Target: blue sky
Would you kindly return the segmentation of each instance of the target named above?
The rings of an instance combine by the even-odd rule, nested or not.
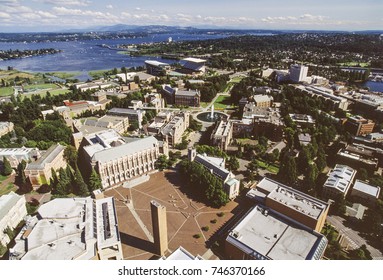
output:
[[[305,1],[297,0],[288,1],[284,0],[195,0],[191,1],[181,0],[118,0],[27,0],[0,0],[0,32],[29,31],[47,31],[96,26],[105,26],[119,24],[150,25],[154,24],[201,27],[212,27],[262,29],[281,29],[348,30],[383,30],[383,0],[377,0],[342,0],[338,1],[330,0]]]

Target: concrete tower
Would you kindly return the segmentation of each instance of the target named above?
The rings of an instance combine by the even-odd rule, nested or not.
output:
[[[153,200],[151,202],[152,226],[153,230],[154,244],[157,255],[164,256],[166,251],[168,250],[167,223],[166,212],[166,207],[161,205],[157,202]]]

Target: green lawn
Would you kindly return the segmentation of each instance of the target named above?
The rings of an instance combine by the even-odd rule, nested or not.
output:
[[[200,106],[204,108],[205,108],[211,103],[209,102],[200,102]]]
[[[13,94],[13,88],[11,87],[0,87],[0,96],[8,96]]]
[[[261,160],[257,159],[258,164],[260,168],[265,169],[272,173],[277,174],[279,171],[279,167],[273,164],[268,165],[267,163]]]
[[[72,79],[76,76],[77,76],[81,74],[81,72],[48,72],[50,73],[45,73],[46,75],[53,76],[63,79]]]
[[[16,191],[17,189],[17,188],[14,184],[10,183],[5,186],[0,185],[0,196],[3,195],[10,193],[12,191]]]
[[[214,104],[214,108],[218,110],[222,110],[227,108],[226,107],[231,105],[230,102],[230,96],[223,96],[221,95],[220,97],[219,95]]]
[[[45,84],[36,84],[28,85],[24,86],[24,90],[27,91],[38,91],[50,89],[57,89],[60,87],[55,84],[47,84],[43,83]]]

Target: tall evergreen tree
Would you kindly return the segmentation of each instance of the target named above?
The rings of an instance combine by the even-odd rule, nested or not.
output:
[[[80,196],[85,196],[89,195],[89,191],[87,186],[84,181],[81,173],[76,163],[75,167],[73,187],[74,193]]]
[[[3,157],[3,164],[2,175],[5,176],[9,176],[12,172],[13,171],[9,161],[6,157]]]
[[[102,185],[100,177],[98,173],[92,168],[92,171],[88,181],[89,192],[90,190],[91,192],[98,189],[102,189]]]

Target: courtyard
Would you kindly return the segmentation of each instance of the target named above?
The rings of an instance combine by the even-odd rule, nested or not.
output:
[[[165,171],[154,173],[150,175],[150,180],[132,188],[125,188],[121,186],[105,192],[105,196],[115,196],[116,208],[122,244],[124,259],[131,260],[144,260],[156,258],[153,243],[153,237],[150,207],[150,201],[154,200],[166,207],[167,213],[168,245],[169,250],[167,254],[168,255],[180,246],[184,248],[194,255],[199,255],[207,259],[218,259],[210,249],[206,246],[206,242],[218,231],[223,227],[228,227],[227,223],[233,216],[246,211],[238,206],[237,202],[231,201],[225,206],[218,209],[210,207],[203,203],[197,193],[193,191],[192,187],[185,183],[181,175],[175,171]]]

